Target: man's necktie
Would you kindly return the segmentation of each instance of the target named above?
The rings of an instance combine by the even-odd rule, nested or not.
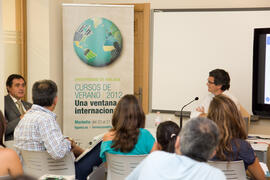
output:
[[[18,104],[18,109],[21,115],[25,114],[24,113],[24,111],[23,106],[21,101],[16,101],[17,106]]]

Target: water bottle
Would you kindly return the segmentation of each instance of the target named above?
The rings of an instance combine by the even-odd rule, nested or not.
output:
[[[161,120],[160,112],[158,110],[156,113],[155,121],[155,125],[156,127],[160,124]]]

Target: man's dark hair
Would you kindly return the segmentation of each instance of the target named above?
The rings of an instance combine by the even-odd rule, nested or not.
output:
[[[205,162],[210,158],[217,145],[219,141],[219,133],[217,125],[211,120],[207,118],[202,117],[198,117],[192,119],[187,122],[183,128],[180,133],[180,151],[182,154],[191,158],[198,161]]]
[[[222,85],[221,89],[222,91],[229,90],[230,86],[230,77],[229,75],[225,70],[221,69],[217,69],[213,70],[209,72],[209,76],[214,77],[214,84],[217,85]]]
[[[42,106],[51,106],[53,103],[54,98],[57,96],[57,87],[56,83],[51,80],[42,80],[34,83],[32,90],[32,95],[33,103]]]
[[[6,83],[6,88],[9,87],[13,86],[12,85],[13,79],[23,79],[24,83],[26,84],[25,80],[21,75],[17,74],[12,74],[7,78]],[[8,89],[7,90],[8,92]]]

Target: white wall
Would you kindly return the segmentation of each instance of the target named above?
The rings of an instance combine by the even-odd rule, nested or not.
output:
[[[27,46],[28,62],[28,92],[27,96],[30,101],[32,98],[31,91],[33,83],[36,81],[44,79],[50,79],[56,82],[58,86],[58,105],[56,108],[55,112],[58,116],[57,120],[61,126],[62,122],[62,58],[62,33],[61,10],[61,1],[53,0],[27,0],[27,40],[28,48]]]
[[[21,52],[20,54],[21,49],[21,45],[19,42],[20,38],[21,40],[21,35],[19,32],[18,27],[16,24],[16,5],[15,0],[2,0],[2,7],[1,12],[3,16],[2,22],[3,48],[3,57],[5,61],[5,68],[3,76],[4,80],[5,81],[10,74],[14,74],[15,73],[20,74],[20,64]],[[6,90],[4,90],[4,93],[7,94]]]
[[[208,95],[206,83],[209,71],[218,68],[225,69],[230,75],[231,79],[230,86],[230,90],[237,98],[243,107],[250,113],[252,113],[252,75],[253,53],[253,32],[255,28],[261,28],[270,27],[270,10],[261,11],[257,9],[252,11],[248,10],[242,11],[228,10],[230,11],[185,11],[163,12],[158,11],[153,13],[153,43],[152,78],[152,109],[165,110],[170,110],[174,111],[179,110],[182,106],[198,96],[200,99],[186,107],[185,110],[190,110],[194,109],[201,104],[204,98]]]
[[[32,86],[35,81],[43,79],[50,78],[50,66],[49,68],[51,62],[49,58],[50,51],[49,44],[49,5],[49,1],[45,0],[29,0],[27,3],[27,54],[28,60],[27,58],[28,64],[28,80],[27,84],[28,88],[28,93],[27,95],[29,100],[32,100],[31,91]]]
[[[45,79],[43,78],[55,80],[59,88],[59,103],[56,112],[58,116],[58,122],[62,124],[62,107],[61,109],[62,96],[61,92],[62,88],[62,24],[61,3],[136,3],[151,2],[151,9],[165,8],[170,9],[201,8],[230,8],[253,7],[270,7],[270,1],[268,0],[226,0],[221,1],[213,0],[207,0],[203,1],[199,0],[166,0],[168,1],[160,0],[89,0],[27,0],[27,25],[28,33],[27,31],[28,51],[28,98],[31,98],[31,87],[36,80]],[[262,127],[265,124],[260,123]]]
[[[0,88],[1,86],[0,91],[0,111],[1,109],[4,114],[4,90],[5,85],[4,76],[5,66],[3,46],[3,42],[2,37],[3,39],[2,32],[2,15],[3,17],[2,11],[3,13],[2,8],[2,0],[0,0]]]

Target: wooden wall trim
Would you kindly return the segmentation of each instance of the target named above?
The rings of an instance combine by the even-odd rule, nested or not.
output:
[[[149,111],[149,68],[150,50],[150,4],[148,3],[149,4],[144,4],[144,30],[143,28],[144,34],[144,43],[143,51],[144,56],[143,65],[143,77],[144,75],[143,82],[143,102],[142,102],[145,113],[148,113]]]
[[[20,33],[21,35],[20,50],[21,54],[20,65],[20,73],[25,79],[27,82],[27,16],[27,11],[26,0],[17,0],[15,1],[16,15],[16,31]],[[25,97],[24,99],[26,100],[27,91],[27,87],[25,93]]]

